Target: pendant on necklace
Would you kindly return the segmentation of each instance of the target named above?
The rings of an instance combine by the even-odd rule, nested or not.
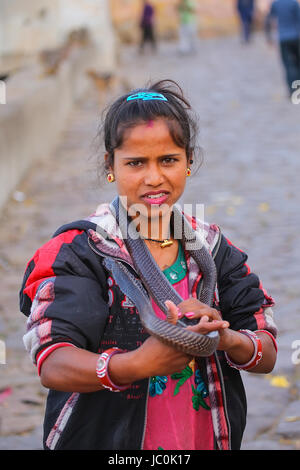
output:
[[[168,247],[172,245],[173,243],[173,241],[171,240],[166,239],[160,244],[161,248],[163,248]]]

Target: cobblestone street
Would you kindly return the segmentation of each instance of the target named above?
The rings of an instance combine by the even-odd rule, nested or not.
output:
[[[169,78],[179,82],[200,118],[200,144],[203,149],[203,165],[190,179],[182,203],[204,203],[206,220],[220,225],[223,232],[236,245],[247,252],[249,267],[260,276],[266,290],[276,300],[275,319],[279,329],[279,351],[277,363],[272,373],[265,376],[243,373],[248,402],[248,419],[242,449],[300,449],[300,364],[300,355],[294,345],[300,350],[300,307],[299,303],[300,253],[298,248],[300,224],[299,203],[300,145],[299,121],[300,105],[293,105],[287,96],[283,75],[277,49],[269,47],[260,35],[256,35],[249,46],[242,45],[237,37],[199,40],[197,56],[178,56],[175,43],[161,43],[155,56],[148,52],[142,57],[134,47],[126,47],[122,52],[119,73],[135,88],[143,85],[149,80]],[[45,156],[25,177],[6,206],[1,218],[0,253],[1,294],[0,305],[0,338],[6,344],[6,365],[0,365],[0,449],[41,449],[41,432],[46,391],[40,384],[35,369],[24,349],[22,337],[27,319],[19,313],[18,294],[27,262],[39,246],[50,238],[60,225],[86,216],[93,212],[98,203],[110,200],[113,195],[113,185],[97,184],[94,140],[100,120],[99,98],[96,90],[91,89],[87,99],[76,106],[62,130],[59,143],[53,155],[48,155],[45,146]]]

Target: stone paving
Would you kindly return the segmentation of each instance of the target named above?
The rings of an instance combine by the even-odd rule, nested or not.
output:
[[[298,177],[300,169],[300,142],[299,125],[300,105],[292,105],[287,95],[277,49],[268,47],[262,36],[256,35],[251,45],[244,46],[235,38],[199,40],[197,56],[178,56],[175,43],[162,43],[156,55],[148,53],[141,57],[132,46],[123,50],[119,73],[135,87],[142,86],[150,79],[170,78],[178,81],[190,99],[199,117],[200,127],[200,140],[204,158],[201,168],[190,178],[182,203],[204,203],[206,219],[219,225],[224,233],[238,246],[248,252],[250,268],[261,276],[264,286],[276,301],[275,318],[279,328],[279,351],[277,363],[272,373],[267,375],[242,373],[248,400],[248,418],[242,449],[286,450],[300,448],[300,365],[300,321],[299,290],[300,256],[298,248],[300,221],[298,206]],[[46,391],[39,383],[35,369],[24,350],[22,339],[26,319],[19,313],[18,293],[26,263],[35,250],[62,224],[90,214],[99,202],[110,200],[114,193],[113,187],[97,183],[94,138],[100,118],[99,100],[92,89],[85,101],[75,107],[61,135],[60,143],[53,155],[45,154],[39,163],[28,173],[7,205],[1,218],[0,272],[1,276],[0,321],[0,339],[6,343],[6,365],[0,365],[0,449],[41,449],[41,430]]]

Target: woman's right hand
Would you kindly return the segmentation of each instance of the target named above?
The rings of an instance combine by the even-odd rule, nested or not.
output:
[[[182,371],[189,363],[192,359],[192,356],[191,356],[179,351],[173,347],[163,343],[162,341],[152,336],[150,336],[136,351],[136,365],[143,378],[158,375],[160,376],[167,375]]]
[[[154,375],[168,375],[182,370],[190,362],[191,357],[178,351],[170,346],[164,344],[159,340],[153,337],[149,337],[138,349],[121,354],[114,354],[109,361],[108,370],[111,380],[117,385],[126,385]],[[99,354],[75,347],[70,346],[66,346],[55,350],[44,360],[41,370],[41,383],[47,388],[67,392],[74,392],[85,393],[97,391],[103,388],[96,374],[96,366],[99,358]],[[176,306],[169,313],[167,321],[171,323],[176,323],[178,318]]]
[[[113,356],[110,361],[109,370],[110,376],[120,385],[157,375],[169,375],[183,370],[189,363],[193,357],[177,350],[173,347],[169,346],[153,336],[150,336],[140,347],[133,351],[123,354]],[[178,312],[176,308],[169,308],[167,319],[168,323],[176,324],[178,319]],[[128,374],[128,381],[124,376]]]

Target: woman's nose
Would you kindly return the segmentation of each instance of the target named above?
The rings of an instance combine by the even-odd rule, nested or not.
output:
[[[157,186],[164,182],[164,177],[163,173],[159,167],[155,166],[149,166],[149,167],[146,172],[144,180],[145,184],[149,185],[150,186]]]

